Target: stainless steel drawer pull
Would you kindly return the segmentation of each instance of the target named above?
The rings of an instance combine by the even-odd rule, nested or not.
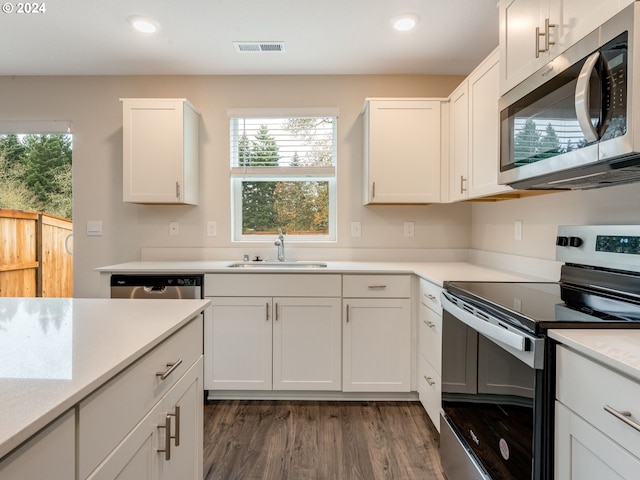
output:
[[[619,411],[613,408],[608,405],[604,405],[604,410],[636,430],[640,432],[640,424],[633,420],[632,414],[628,411]]]
[[[350,318],[349,317],[350,311],[349,304],[347,304],[346,307],[346,323],[349,323]]]
[[[426,298],[433,301],[437,300],[437,297],[431,294],[424,294],[425,297],[428,297]]]
[[[165,365],[169,368],[164,372],[157,372],[155,376],[160,377],[160,380],[164,380],[177,368],[181,365],[183,359],[179,359],[179,360],[173,363],[168,363]]]
[[[423,375],[423,377],[427,383],[431,386],[433,386],[435,383],[435,381],[430,377],[425,376],[427,375]]]
[[[175,417],[175,435],[169,437],[174,439],[176,441],[174,442],[176,447],[180,445],[180,406],[176,404],[175,409],[175,413],[171,414],[167,414],[167,416],[171,416]]]
[[[369,289],[373,290],[374,289],[385,289],[388,287],[385,285],[369,285],[368,288]]]
[[[165,429],[165,434],[164,449],[158,449],[157,452],[165,454],[165,461],[169,461],[171,458],[171,444],[170,442],[172,438],[171,433],[171,415],[167,414],[165,417],[165,424],[156,426],[159,429]]]
[[[424,323],[430,328],[434,328],[435,326],[435,324],[434,323],[429,321],[423,320]]]

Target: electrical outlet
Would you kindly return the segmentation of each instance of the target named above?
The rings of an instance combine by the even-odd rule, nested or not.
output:
[[[216,237],[217,235],[217,223],[214,221],[208,221],[207,224],[207,236],[212,237]]]
[[[178,236],[179,234],[179,222],[175,221],[171,221],[170,223],[169,221],[169,235],[172,236]]]
[[[514,223],[514,240],[519,241],[523,240],[523,221],[521,220],[516,220]]]
[[[407,237],[413,237],[414,235],[414,222],[410,221],[406,221],[405,223],[404,221],[404,236]]]
[[[351,236],[354,237],[361,237],[362,230],[361,229],[361,222],[351,222]]]

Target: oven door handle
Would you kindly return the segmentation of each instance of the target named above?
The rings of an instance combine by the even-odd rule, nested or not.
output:
[[[462,322],[488,338],[504,344],[520,352],[524,352],[529,350],[527,340],[527,336],[510,331],[505,328],[495,325],[479,318],[459,307],[449,299],[445,292],[442,292],[441,297],[442,307]]]

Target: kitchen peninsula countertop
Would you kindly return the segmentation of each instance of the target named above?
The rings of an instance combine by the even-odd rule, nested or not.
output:
[[[2,298],[0,304],[0,404],[3,410],[0,416],[0,458],[5,455],[159,344],[187,323],[210,302],[203,300],[157,300],[153,302],[126,299]]]
[[[378,262],[356,261],[333,261],[323,262],[328,266],[320,268],[304,269],[276,266],[272,268],[266,267],[246,269],[230,267],[232,263],[242,263],[228,260],[225,261],[136,261],[101,267],[95,270],[105,273],[131,274],[190,273],[301,273],[311,274],[334,273],[357,274],[413,274],[442,286],[444,281],[464,280],[469,281],[481,280],[486,281],[517,281],[546,280],[521,274],[499,270],[464,262]]]
[[[640,329],[553,329],[548,331],[550,337],[580,353],[640,381]]]

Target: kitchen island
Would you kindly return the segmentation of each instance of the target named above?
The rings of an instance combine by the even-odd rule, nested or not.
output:
[[[150,365],[154,370],[167,371],[165,358],[154,359],[155,352],[178,353],[188,349],[192,354],[174,374],[176,381],[190,369],[202,365],[202,313],[209,302],[204,300],[160,300],[152,302],[142,300],[5,298],[0,300],[0,399],[4,412],[0,419],[0,478],[15,472],[15,459],[26,452],[24,443],[61,417],[71,416],[70,425],[77,427],[80,437],[77,445],[68,445],[66,449],[79,456],[79,463],[82,469],[85,455],[81,448],[88,452],[86,456],[101,462],[105,456],[93,452],[93,441],[104,444],[100,437],[109,437],[110,428],[117,434],[119,428],[125,436],[134,425],[119,425],[118,417],[128,419],[128,412],[146,414],[147,403],[154,402],[169,393],[172,379],[164,383],[152,373],[153,392],[138,403],[134,388],[124,393],[127,412],[114,412],[114,418],[104,420],[115,425],[87,437],[88,443],[83,443],[83,418],[91,419],[93,406],[100,404],[100,396],[110,389],[104,385],[116,385],[131,372],[138,374],[137,369],[150,359],[160,365]],[[167,348],[178,337],[197,340],[193,346]],[[117,405],[117,395],[109,402]],[[192,330],[188,338],[184,332]]]

